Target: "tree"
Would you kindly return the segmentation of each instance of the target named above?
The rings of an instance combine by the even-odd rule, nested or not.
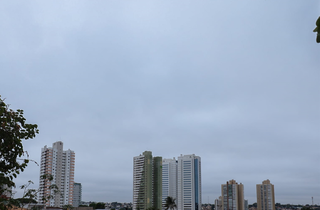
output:
[[[168,196],[165,201],[164,208],[165,206],[165,210],[169,210],[167,209],[174,210],[176,207],[177,209],[177,206],[175,202],[175,199],[169,196]]]
[[[37,189],[29,189],[30,184],[34,184],[30,179],[27,184],[20,186],[20,188],[24,190],[23,196],[22,199],[33,200],[37,198],[38,197],[38,193],[42,190],[41,188]],[[56,196],[61,196],[61,193],[57,185],[55,184],[50,184],[49,187],[50,192],[54,193],[53,194],[49,193],[44,193],[42,196],[41,204],[46,204],[49,200],[54,198],[54,194]],[[45,174],[40,176],[40,180],[46,182],[46,183],[50,183],[53,179],[53,175],[49,174]],[[27,205],[28,210],[29,209],[31,202],[23,204],[26,205]],[[71,209],[70,206],[66,206],[70,209]]]
[[[312,208],[308,205],[306,205],[302,207],[301,210],[312,210]]]
[[[105,209],[105,203],[99,202],[96,204],[96,209]]]
[[[8,196],[6,194],[11,188],[16,186],[13,180],[17,175],[23,172],[29,162],[28,153],[23,149],[22,140],[26,140],[34,138],[39,132],[37,124],[27,124],[26,120],[23,116],[23,110],[18,109],[17,111],[8,108],[9,107],[0,96],[0,184],[0,209],[3,210],[9,208],[13,200]],[[26,156],[26,158],[22,158],[22,156]]]
[[[105,209],[105,203],[100,202],[96,203],[97,202],[93,202],[89,204],[89,207],[93,207],[93,209]]]
[[[93,202],[89,204],[89,207],[93,207],[93,209],[96,209],[96,204],[97,203]]]
[[[63,208],[63,210],[72,210],[74,207],[72,205],[68,204],[69,205],[64,205]]]
[[[316,22],[316,27],[313,31],[313,32],[317,32],[316,42],[319,43],[320,43],[320,15]]]

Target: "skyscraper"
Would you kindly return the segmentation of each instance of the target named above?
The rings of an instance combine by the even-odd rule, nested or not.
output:
[[[82,195],[82,187],[81,183],[74,183],[73,194],[73,202],[72,206],[75,207],[79,207],[80,203],[81,205]]]
[[[178,167],[177,169],[178,163],[178,161],[174,158],[172,159],[163,159],[162,166],[162,203],[164,206],[166,198],[169,196],[175,199],[177,199],[178,196],[177,191],[178,186],[177,183]]]
[[[215,199],[215,210],[222,210],[222,198],[223,197],[219,196],[219,199]]]
[[[222,210],[244,210],[244,188],[242,183],[238,184],[235,180],[231,180],[226,183],[227,184],[222,184],[221,187],[221,194],[222,194],[221,198],[222,198],[221,202],[222,206]]]
[[[162,168],[161,170],[162,164],[162,157],[156,157],[152,158],[152,151],[146,151],[141,155],[137,156],[133,158],[133,210],[139,209],[141,210],[145,210],[149,208],[153,207],[157,209],[161,209],[162,193]]]
[[[262,184],[258,184],[256,185],[257,203],[257,210],[275,210],[275,198],[274,189],[274,185],[270,183],[270,180],[266,179],[268,180],[263,181]]]
[[[42,199],[50,195],[54,198],[49,199],[46,204],[48,206],[61,207],[64,205],[72,205],[73,197],[74,176],[75,158],[75,153],[69,149],[65,151],[63,149],[63,143],[60,141],[53,143],[52,148],[45,146],[41,151],[40,177],[46,174],[50,174],[54,177],[52,181],[46,181],[40,178],[40,190],[38,199],[40,203],[42,203]],[[53,190],[48,188],[54,184],[59,188],[60,193],[55,194]]]
[[[153,160],[153,208],[161,210],[162,208],[162,157],[154,157]]]
[[[178,193],[177,204],[178,210],[201,210],[201,157],[193,155],[186,155],[178,157]]]

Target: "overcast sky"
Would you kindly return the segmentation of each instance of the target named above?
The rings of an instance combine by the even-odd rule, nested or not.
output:
[[[245,196],[250,204],[256,202],[255,186],[267,178],[275,185],[276,202],[295,204],[311,204],[313,195],[315,205],[320,203],[320,44],[316,44],[315,22],[320,14],[320,0],[314,0],[192,0],[123,0],[31,1],[0,1],[0,94],[13,109],[23,109],[28,122],[39,124],[40,133],[35,139],[23,142],[31,158],[40,163],[40,151],[45,145],[50,146],[56,141],[64,141],[64,149],[74,150],[76,154],[75,181],[83,184],[83,201],[132,202],[133,157],[148,149],[153,155],[165,158],[177,157],[181,154],[196,154],[202,158],[202,203],[211,203],[220,196],[221,185],[232,179],[244,184]],[[39,166],[31,163],[16,181],[18,186],[32,179],[35,183],[33,188],[38,188]]]

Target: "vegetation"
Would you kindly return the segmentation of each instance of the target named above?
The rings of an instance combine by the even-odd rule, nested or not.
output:
[[[18,200],[11,199],[10,195],[12,187],[15,187],[14,179],[22,172],[23,172],[29,162],[29,157],[27,152],[23,148],[22,141],[34,138],[39,132],[37,124],[27,124],[26,120],[23,116],[23,110],[18,109],[17,111],[8,108],[9,107],[0,96],[0,184],[0,210],[5,210],[9,208],[13,205],[17,204]]]
[[[169,196],[168,196],[165,201],[165,205],[164,203],[165,210],[169,210],[167,209],[173,210],[177,208],[177,206],[175,202],[175,199]]]
[[[63,208],[63,210],[70,210],[74,208],[73,206],[68,204],[69,205],[65,205],[61,208]]]
[[[320,15],[316,22],[316,27],[313,32],[316,32],[317,33],[316,42],[319,43],[320,43]]]
[[[105,209],[105,203],[100,202],[96,203],[94,202],[90,204],[89,207],[93,207],[93,209]]]

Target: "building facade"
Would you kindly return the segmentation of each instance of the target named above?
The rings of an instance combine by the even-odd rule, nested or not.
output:
[[[52,147],[45,146],[41,151],[40,176],[41,177],[48,174],[52,175],[52,179],[51,181],[40,178],[39,188],[40,187],[39,195],[38,199],[39,203],[43,203],[43,199],[47,200],[45,201],[46,206],[58,207],[62,207],[64,205],[72,205],[73,199],[74,176],[75,160],[75,153],[69,149],[65,151],[63,149],[63,143],[60,141],[53,143]],[[59,191],[58,193],[53,189],[48,188],[52,185],[56,185]],[[53,196],[53,198],[47,199],[49,196]]]
[[[215,210],[222,210],[222,198],[220,195],[219,199],[215,199]]]
[[[270,180],[266,179],[268,180],[263,181],[262,184],[258,184],[256,185],[257,203],[257,210],[275,210],[275,198],[274,189],[274,185],[270,183]]]
[[[244,188],[242,183],[238,184],[235,180],[231,180],[226,183],[227,184],[222,184],[221,187],[221,198],[222,210],[244,210]]]
[[[137,156],[133,158],[133,209],[145,210],[153,207],[157,209],[161,209],[162,199],[162,157],[152,157],[152,151],[146,151],[141,155]]]
[[[177,192],[178,186],[177,178],[178,174],[178,161],[175,158],[171,159],[163,159],[162,164],[162,203],[164,206],[166,198],[169,196],[177,200],[178,194]]]
[[[201,210],[201,157],[193,155],[182,155],[178,157],[178,191],[177,206],[178,210]]]
[[[80,203],[81,205],[82,195],[82,187],[81,183],[74,183],[73,192],[73,202],[72,206],[75,207],[79,207]]]
[[[161,210],[162,208],[162,157],[154,157],[153,160],[153,208]]]

